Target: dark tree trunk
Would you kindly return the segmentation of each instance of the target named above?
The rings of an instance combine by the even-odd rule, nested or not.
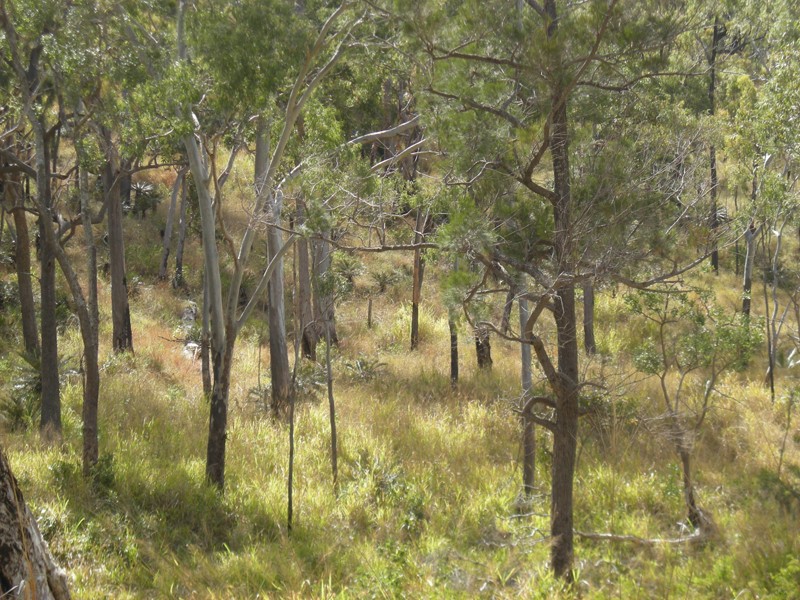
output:
[[[744,267],[742,312],[746,318],[750,318],[751,304],[752,280],[752,273],[756,247],[756,237],[757,231],[752,220],[745,232],[746,253]]]
[[[451,316],[448,322],[449,329],[450,349],[450,376],[451,386],[454,390],[458,384],[459,375],[458,352],[458,336],[455,322]]]
[[[210,408],[209,433],[207,451],[206,476],[207,480],[221,491],[224,487],[225,461],[226,453],[228,400],[233,351],[233,336],[228,334],[225,349],[213,349],[213,383],[210,398]],[[233,329],[228,328],[229,334]]]
[[[571,581],[574,556],[573,511],[573,489],[576,458],[579,410],[578,397],[578,381],[579,377],[574,284],[569,283],[559,289],[554,302],[558,353],[557,381],[552,382],[556,387],[556,419],[553,435],[553,444],[551,514],[551,565],[556,576]],[[557,272],[572,272],[574,264],[571,215],[571,202],[567,100],[568,91],[561,82],[560,73],[556,73],[551,96],[552,107],[551,111],[550,146],[553,168],[554,196],[552,200],[554,220],[554,257]],[[545,11],[548,17],[547,38],[551,39],[557,34],[558,22],[555,0],[545,0]]]
[[[183,287],[184,283],[183,270],[183,259],[185,242],[187,230],[187,179],[185,175],[182,180],[181,193],[180,218],[179,233],[177,243],[175,259],[175,270],[173,280],[173,287],[178,288]]]
[[[421,295],[424,273],[424,257],[421,249],[417,248],[414,252],[414,258],[412,284],[412,305],[410,347],[412,351],[417,349],[419,342],[419,305],[421,301]],[[418,209],[415,228],[414,244],[420,244],[424,239],[424,234],[427,223],[427,212],[423,212],[422,209]]]
[[[479,369],[491,369],[493,364],[491,353],[490,334],[488,329],[481,326],[475,327],[475,340],[477,363]]]
[[[594,312],[595,300],[593,283],[586,281],[583,286],[584,301],[583,306],[584,317],[583,321],[584,335],[584,347],[587,354],[592,355],[596,353],[596,343],[594,333]]]
[[[533,404],[527,406],[527,410],[524,409],[532,391],[531,346],[527,343],[521,343],[521,379],[523,412],[521,416],[522,426],[523,470],[523,492],[526,497],[530,497],[534,491],[535,481],[535,465],[536,439],[534,423],[532,417]],[[526,298],[520,297],[518,302],[519,308],[519,314],[520,332],[525,332],[528,316],[528,304]]]
[[[49,161],[47,157],[46,145],[43,138],[41,144],[41,151],[37,148],[37,192],[39,199],[38,203],[42,210],[39,218],[40,264],[41,353],[40,369],[42,393],[40,430],[46,439],[52,436],[60,437],[62,428],[61,423],[61,405],[59,380],[58,339],[56,316],[56,268],[55,250],[53,246],[54,235],[52,227],[53,220],[51,211],[52,203],[50,184]],[[38,138],[36,146],[40,145]]]
[[[33,515],[26,505],[23,495],[13,474],[4,452],[0,449],[0,598],[22,598],[34,600],[66,600],[70,598],[66,573],[56,565],[39,530]]]
[[[115,352],[133,351],[133,345],[125,262],[123,229],[122,225],[123,213],[120,183],[122,175],[118,165],[118,160],[110,131],[104,130],[103,134],[106,147],[106,161],[103,174],[104,189],[107,196],[108,206],[108,231],[110,274],[111,282],[113,348]]]
[[[717,200],[718,196],[718,182],[716,152],[715,144],[712,144],[709,149],[712,212],[710,225],[713,238],[713,247],[711,255],[711,261],[714,272],[718,274],[719,270],[719,255],[716,237],[719,225]],[[719,22],[719,18],[715,16],[712,37],[712,42],[708,59],[709,65],[709,86],[708,90],[709,104],[709,115],[714,116],[715,110],[716,66],[720,43],[725,34],[725,27]]]
[[[23,337],[26,353],[32,355],[39,356],[40,348],[31,273],[30,241],[28,223],[24,206],[24,196],[21,192],[19,178],[11,177],[5,181],[5,191],[6,199],[13,215],[16,233],[15,252],[15,262],[20,302]]]

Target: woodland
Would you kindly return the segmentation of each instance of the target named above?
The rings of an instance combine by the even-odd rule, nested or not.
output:
[[[800,170],[800,8],[792,0],[124,0],[0,0],[0,598],[800,598]]]

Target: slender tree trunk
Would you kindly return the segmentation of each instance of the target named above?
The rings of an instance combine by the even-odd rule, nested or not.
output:
[[[749,319],[751,310],[752,275],[756,246],[756,239],[757,231],[753,222],[751,221],[745,232],[746,253],[745,258],[744,271],[742,311],[745,317]]]
[[[181,193],[180,216],[179,233],[177,243],[175,259],[175,270],[173,278],[173,288],[183,287],[184,283],[183,270],[183,263],[184,249],[187,230],[187,178],[184,174],[181,184]]]
[[[185,176],[185,168],[178,171],[171,195],[171,199],[164,230],[162,244],[162,253],[161,262],[159,270],[159,279],[162,280],[166,279],[167,275],[168,264],[171,247],[173,225],[179,191],[183,188],[183,180]]]
[[[41,245],[40,260],[41,356],[40,370],[41,374],[42,398],[40,428],[45,438],[60,437],[62,428],[61,423],[61,407],[58,359],[58,338],[56,318],[56,261],[55,257],[51,194],[49,165],[43,127],[40,123],[35,129],[35,134],[37,173],[37,204],[40,208],[39,227],[39,237]]]
[[[330,354],[331,342],[329,331],[326,335],[326,350],[325,354],[326,364],[327,389],[329,404],[329,412],[331,435],[331,461],[334,492],[338,494],[338,454],[337,439],[336,418],[335,403],[333,389],[333,380]]]
[[[458,361],[459,357],[458,348],[458,335],[455,321],[451,315],[448,321],[450,345],[450,380],[452,389],[456,389],[458,385],[459,375],[459,366]]]
[[[0,549],[0,598],[21,598],[35,600],[68,600],[70,596],[67,584],[67,574],[57,566],[39,530],[35,520],[25,501],[5,455],[0,448]]]
[[[28,223],[24,206],[24,196],[20,191],[21,184],[18,177],[12,175],[5,182],[4,188],[7,202],[11,209],[16,231],[15,254],[15,261],[20,301],[23,338],[26,354],[39,356],[40,350],[31,271],[30,241]]]
[[[716,237],[719,224],[717,199],[718,195],[718,182],[716,152],[715,144],[711,144],[709,150],[711,189],[711,197],[712,209],[710,225],[713,238],[713,247],[711,255],[711,261],[714,272],[718,274],[719,270],[719,255]],[[709,104],[709,115],[713,117],[715,113],[716,65],[720,42],[725,34],[725,28],[719,23],[719,19],[715,15],[709,59],[709,86],[708,90]]]
[[[490,334],[487,328],[479,325],[475,329],[475,343],[478,368],[490,370],[493,364],[491,353]]]
[[[584,301],[583,306],[584,317],[583,321],[584,335],[584,347],[587,354],[592,355],[596,353],[596,343],[594,333],[594,310],[595,302],[594,287],[592,282],[586,281],[583,286]]]
[[[79,303],[79,310],[86,312],[80,320],[84,351],[84,389],[82,413],[83,419],[83,467],[84,475],[89,475],[99,459],[98,425],[98,405],[100,385],[99,356],[99,309],[98,305],[96,248],[92,228],[92,221],[89,203],[90,197],[88,175],[83,168],[79,174],[79,185],[87,265],[87,304]],[[77,278],[71,284],[74,296],[79,293]]]
[[[419,342],[419,305],[421,301],[421,294],[424,272],[424,257],[421,249],[417,248],[414,252],[414,258],[412,284],[412,303],[410,347],[412,351],[417,349]],[[415,228],[414,244],[420,244],[423,240],[428,218],[428,213],[420,208],[417,212]]]
[[[313,361],[316,361],[316,348],[318,341],[318,330],[314,323],[314,319],[312,303],[311,270],[309,255],[309,241],[301,236],[297,241],[296,250],[297,254],[298,302],[298,312],[300,321],[301,341],[301,350],[304,357]],[[305,224],[305,211],[304,200],[298,197],[296,201],[296,222],[299,229]]]
[[[113,348],[115,352],[133,351],[133,345],[125,261],[124,241],[122,224],[123,214],[120,184],[121,173],[111,132],[104,128],[103,134],[106,151],[106,161],[103,174],[105,191],[108,202],[108,231],[112,310],[112,330]]]
[[[502,334],[507,335],[510,326],[511,315],[515,298],[517,294],[516,286],[511,286],[508,291],[506,297],[501,320],[500,330]]]
[[[283,246],[282,234],[280,228],[283,196],[281,192],[274,193],[270,190],[264,190],[258,193],[265,194],[272,200],[266,204],[268,215],[267,241],[269,258],[277,257],[277,264],[268,285],[268,312],[270,360],[272,391],[272,409],[275,414],[286,415],[291,387],[291,376],[288,357],[288,347],[286,335],[284,283],[284,271],[283,260],[278,254]],[[260,119],[256,136],[255,179],[256,190],[266,185],[265,179],[269,166],[269,145],[267,123]]]
[[[329,336],[333,345],[339,345],[335,325],[334,294],[332,283],[331,269],[332,255],[330,244],[327,240],[333,233],[329,230],[322,232],[323,239],[315,241],[312,246],[314,251],[313,271],[312,275],[314,314],[314,319],[322,335]]]
[[[522,424],[523,452],[523,492],[526,497],[530,497],[534,491],[535,481],[535,462],[536,440],[534,424],[532,416],[533,405],[529,405],[528,410],[523,410],[521,417]],[[524,408],[530,396],[532,388],[531,349],[530,344],[524,343],[520,344],[521,365],[522,403]],[[519,312],[520,332],[524,332],[528,318],[528,304],[526,298],[520,297],[518,302]]]
[[[211,398],[212,392],[211,365],[211,361],[210,357],[211,347],[210,314],[209,297],[209,293],[206,287],[208,284],[204,275],[203,282],[204,287],[203,304],[202,326],[201,341],[201,368],[203,388],[205,398]]]

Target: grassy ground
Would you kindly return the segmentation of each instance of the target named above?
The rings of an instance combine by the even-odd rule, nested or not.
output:
[[[57,560],[69,570],[76,598],[437,597],[562,598],[800,598],[799,437],[796,425],[790,428],[780,480],[777,476],[780,444],[786,430],[785,394],[792,383],[783,371],[774,406],[762,384],[761,367],[728,378],[694,450],[699,501],[719,525],[720,537],[703,546],[658,544],[653,546],[577,539],[576,585],[564,591],[548,572],[549,434],[538,430],[537,492],[531,500],[520,499],[520,432],[513,404],[518,395],[518,347],[493,340],[494,371],[477,373],[468,336],[461,336],[461,381],[456,392],[450,389],[447,320],[437,301],[435,268],[429,270],[419,352],[407,352],[410,281],[405,257],[378,256],[367,265],[371,271],[393,268],[404,274],[375,300],[373,329],[366,327],[366,294],[376,286],[365,274],[357,279],[354,293],[337,307],[341,346],[333,351],[340,448],[339,491],[335,494],[330,473],[328,408],[318,394],[308,393],[297,406],[294,529],[286,528],[288,427],[269,419],[254,391],[269,378],[267,348],[259,349],[263,326],[250,324],[237,347],[232,387],[226,494],[220,495],[203,483],[208,408],[200,392],[200,363],[184,356],[176,338],[183,304],[198,293],[199,257],[195,245],[188,252],[190,292],[180,294],[154,280],[160,216],[143,224],[127,221],[135,355],[115,356],[109,352],[109,289],[101,285],[104,316],[100,410],[102,459],[95,482],[83,480],[80,468],[80,379],[67,375],[64,385],[64,444],[57,448],[43,446],[35,429],[2,432],[2,443]],[[582,425],[576,484],[576,529],[670,539],[685,533],[680,471],[659,417],[658,389],[651,380],[618,387]],[[638,334],[620,298],[607,290],[598,297],[598,338],[605,357],[583,362],[589,371],[616,382],[628,381],[627,349]],[[720,302],[736,303],[738,282],[731,276],[698,275],[701,281],[716,288]],[[68,364],[77,365],[81,344],[75,323],[66,318],[61,342]],[[0,367],[8,384],[14,375],[14,339],[5,340]],[[5,331],[16,331],[12,312],[5,311]],[[306,368],[302,376],[309,383],[320,377]]]

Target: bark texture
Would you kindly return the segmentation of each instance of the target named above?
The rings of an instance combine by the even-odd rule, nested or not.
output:
[[[13,474],[5,454],[0,449],[0,598],[22,598],[34,600],[66,600],[70,598],[66,573],[56,565],[30,511],[26,505],[23,495]]]
[[[103,174],[104,190],[107,196],[108,206],[108,231],[112,310],[113,347],[115,352],[133,351],[133,345],[125,261],[122,221],[123,217],[119,162],[110,131],[105,130],[103,134],[106,147],[106,162]]]

